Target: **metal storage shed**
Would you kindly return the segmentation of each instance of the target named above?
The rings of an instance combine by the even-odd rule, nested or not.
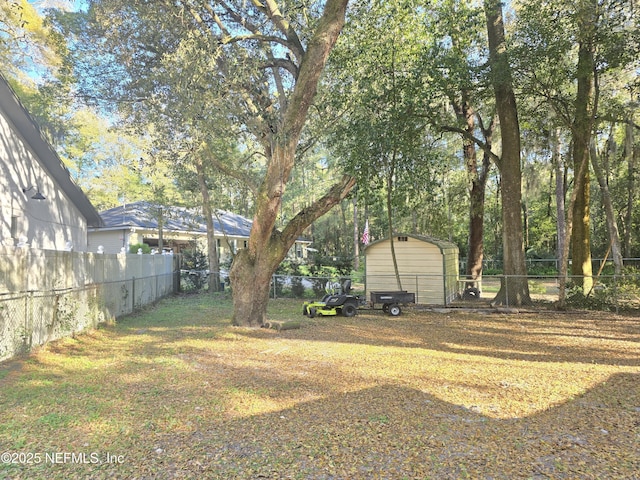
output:
[[[394,245],[402,289],[415,294],[417,304],[448,305],[458,296],[458,247],[453,243],[424,236],[409,234],[394,234]],[[370,243],[365,249],[365,277],[367,297],[370,291],[389,290],[399,290],[396,280],[391,251],[391,240],[387,238]]]

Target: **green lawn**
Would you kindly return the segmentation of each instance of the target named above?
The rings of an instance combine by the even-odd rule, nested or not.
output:
[[[226,296],[191,296],[172,297],[115,325],[49,345],[25,359],[0,364],[0,479],[116,478],[313,479],[422,479],[495,478],[637,479],[640,466],[640,319],[593,312],[500,314],[407,310],[399,317],[388,317],[380,311],[362,311],[354,317],[304,318],[300,301],[271,301],[270,320],[303,320],[302,329],[280,331],[231,327],[231,302]]]

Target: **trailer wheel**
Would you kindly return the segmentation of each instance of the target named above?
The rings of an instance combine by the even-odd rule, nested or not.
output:
[[[382,309],[384,313],[388,313],[389,311],[389,304],[385,303],[385,305],[384,303]]]
[[[389,314],[392,316],[397,316],[401,314],[401,309],[399,305],[397,304],[393,304],[389,306]]]
[[[356,306],[350,303],[345,305],[344,305],[342,309],[342,315],[346,317],[352,317],[356,315],[357,311],[357,310]]]
[[[310,307],[308,310],[308,317],[310,318],[314,318],[316,315],[316,308],[314,307]]]

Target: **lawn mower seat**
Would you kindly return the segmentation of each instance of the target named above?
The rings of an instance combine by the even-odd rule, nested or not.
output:
[[[344,294],[343,285],[337,282],[331,283],[333,282],[328,281],[325,286],[325,290],[330,293],[324,295],[321,301],[326,303],[331,297],[338,295]]]
[[[337,295],[332,295],[327,298],[325,302],[327,306],[331,307],[332,306],[339,306],[343,305],[347,297],[347,295],[341,294],[335,294]]]
[[[347,279],[343,284],[333,284],[338,286],[338,293],[328,294],[323,297],[322,302],[326,304],[326,306],[340,306],[344,304],[351,289],[351,280]]]

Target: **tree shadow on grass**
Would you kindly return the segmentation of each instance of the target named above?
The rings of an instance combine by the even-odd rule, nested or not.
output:
[[[230,319],[210,318],[209,310],[214,307],[211,303],[198,304],[192,315],[182,315],[189,304],[182,301],[175,310],[159,318],[155,315],[123,322],[116,329],[117,334],[139,335],[150,349],[149,338],[157,340],[157,351],[170,351],[176,344],[205,339],[231,342],[240,339],[284,339],[412,348],[450,353],[475,355],[505,360],[517,360],[541,362],[569,362],[623,366],[640,366],[640,319],[599,312],[574,312],[564,313],[546,312],[507,314],[451,311],[447,313],[411,311],[399,317],[391,317],[380,312],[362,311],[355,317],[347,318],[341,316],[309,319],[300,315],[294,319],[302,323],[303,329],[277,332],[258,329],[231,327]]]
[[[160,327],[148,321],[79,337],[47,347],[56,357],[31,357],[26,368],[14,370],[0,381],[0,408],[4,416],[0,432],[0,446],[26,451],[108,452],[126,456],[123,464],[0,465],[0,478],[301,478],[309,479],[444,478],[632,478],[640,468],[640,374],[618,372],[578,396],[565,395],[545,410],[532,407],[527,417],[508,418],[492,408],[520,400],[520,386],[511,384],[509,368],[523,360],[550,363],[595,363],[627,369],[638,366],[638,321],[615,318],[540,319],[533,316],[418,314],[394,318],[373,315],[316,319],[298,330],[276,331],[235,328],[221,321],[211,325],[165,322]],[[438,354],[440,362],[459,362],[458,354],[513,362],[496,371],[508,379],[474,383],[474,373],[462,372],[453,380],[438,376],[437,364],[429,374],[436,375],[424,389],[416,388],[421,379],[405,378],[395,373],[380,378],[367,372],[363,349],[379,352],[374,361],[407,353],[425,363]],[[287,353],[295,344],[316,349],[308,356]],[[446,384],[451,382],[459,397],[453,399]],[[339,351],[324,356],[324,344]],[[540,395],[551,389],[532,385]],[[487,401],[474,405],[473,394]],[[571,377],[557,382],[572,383]]]
[[[517,360],[541,362],[570,362],[624,366],[640,366],[640,319],[612,316],[602,316],[597,319],[579,316],[541,317],[537,314],[519,315],[468,315],[450,314],[446,315],[426,312],[393,320],[386,316],[362,315],[348,319],[342,318],[317,320],[308,328],[280,333],[283,338],[411,348],[482,356],[505,360]],[[264,334],[254,331],[238,331],[238,335],[255,338]]]
[[[291,407],[254,415],[200,415],[175,428],[162,423],[167,416],[160,396],[147,422],[111,438],[111,445],[85,447],[49,440],[50,447],[63,451],[91,448],[124,455],[124,462],[116,464],[1,465],[0,475],[9,478],[222,478],[226,479],[291,478],[314,479],[400,479],[405,478],[556,479],[633,479],[640,470],[638,447],[640,418],[640,374],[617,374],[583,394],[542,412],[523,418],[497,419],[477,409],[443,401],[435,395],[404,386],[386,384],[341,392],[331,390],[324,398],[298,403]],[[198,390],[195,385],[184,396],[193,400],[195,405],[204,405],[216,400],[208,389]],[[72,426],[62,425],[57,429],[70,430]],[[35,448],[30,440],[24,448]],[[136,400],[145,402],[145,393]]]
[[[188,343],[217,342],[234,342],[255,340],[274,341],[283,340],[338,343],[384,347],[394,347],[422,350],[427,357],[430,351],[495,358],[501,360],[594,364],[631,367],[640,366],[640,320],[623,317],[602,318],[595,320],[588,318],[540,318],[535,315],[518,316],[502,315],[465,316],[423,313],[392,320],[388,316],[362,315],[350,318],[337,317],[302,321],[302,329],[277,332],[273,330],[231,327],[230,323],[218,323],[214,325],[184,325],[120,329],[117,334],[138,337],[140,342],[128,344],[121,353],[125,354],[144,350],[144,355],[152,357],[158,355],[184,352],[205,347],[189,347]]]
[[[210,456],[209,467],[224,475],[238,468],[253,478],[279,478],[297,472],[300,478],[541,478],[632,478],[640,465],[638,450],[638,400],[640,393],[638,375],[620,374],[581,396],[542,413],[525,418],[503,420],[484,415],[480,412],[442,401],[430,394],[397,385],[384,385],[342,394],[331,395],[324,399],[299,405],[291,409],[239,420],[232,425],[230,435],[211,450],[211,435],[197,431],[192,436]]]

